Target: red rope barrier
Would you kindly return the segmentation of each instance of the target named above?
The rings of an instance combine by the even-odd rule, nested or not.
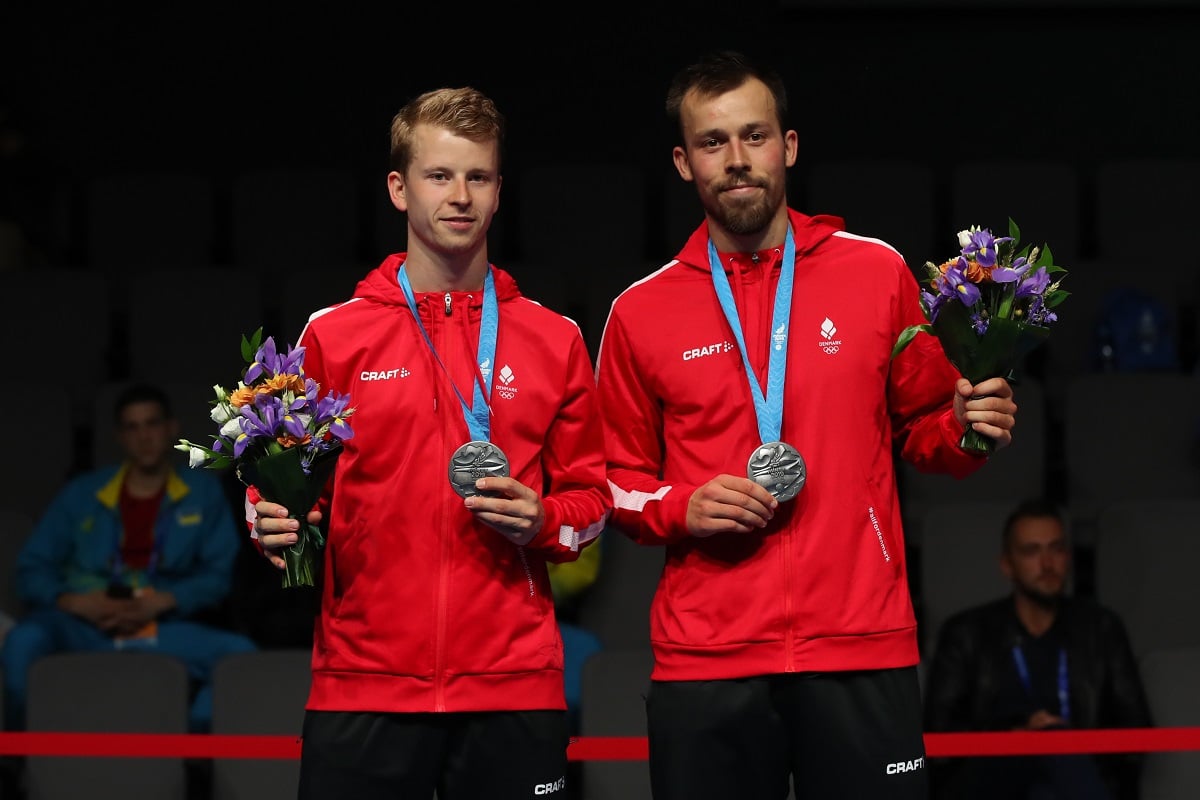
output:
[[[35,732],[0,732],[0,755],[37,756],[151,757],[202,759],[298,759],[300,754],[300,739],[294,736]],[[1172,751],[1200,751],[1200,727],[1113,729],[1022,732],[925,733],[926,757],[989,756]],[[640,761],[649,757],[646,737],[582,737],[571,740],[567,754],[572,761]]]

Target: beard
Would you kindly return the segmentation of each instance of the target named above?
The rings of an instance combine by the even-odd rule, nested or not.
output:
[[[1064,587],[1060,581],[1057,589],[1045,590],[1031,583],[1019,586],[1018,590],[1028,599],[1040,607],[1049,610],[1055,610],[1060,604],[1064,595]]]
[[[783,193],[768,182],[751,182],[743,180],[728,183],[718,187],[718,191],[708,196],[703,204],[707,213],[729,232],[738,236],[760,233],[771,223],[783,198]],[[760,198],[730,198],[720,190],[755,184],[766,190]]]

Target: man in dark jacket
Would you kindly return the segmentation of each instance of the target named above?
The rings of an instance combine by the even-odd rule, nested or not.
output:
[[[1123,623],[1115,613],[1092,602],[1066,596],[1071,555],[1063,515],[1054,504],[1038,499],[1020,504],[1005,521],[1000,566],[1014,587],[1011,596],[963,611],[948,619],[939,634],[927,681],[925,727],[930,732],[1119,728],[1149,727],[1152,723],[1145,694]],[[1015,800],[1023,798],[1136,798],[1140,760],[1136,754],[1094,757],[1084,755],[959,759],[937,765],[933,773],[935,797]]]

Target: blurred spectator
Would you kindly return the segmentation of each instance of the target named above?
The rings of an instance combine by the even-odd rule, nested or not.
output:
[[[240,538],[228,503],[217,479],[209,472],[176,469],[172,462],[178,427],[165,392],[153,385],[132,385],[119,395],[114,405],[115,432],[123,454],[123,463],[101,467],[71,480],[55,498],[24,544],[17,561],[17,588],[27,609],[5,638],[2,654],[5,723],[8,730],[23,728],[28,668],[39,658],[56,652],[140,649],[173,655],[185,662],[194,690],[189,722],[194,733],[208,731],[211,714],[211,672],[216,663],[226,655],[256,649],[251,639],[205,620],[226,601]]]
[[[1009,516],[1003,529],[1000,568],[1013,584],[1010,596],[960,612],[947,620],[940,631],[926,685],[926,730],[931,732],[1122,728],[1148,727],[1152,724],[1145,693],[1122,620],[1109,609],[1067,594],[1071,550],[1062,513],[1054,503],[1035,498],[1018,505]],[[933,764],[933,798],[1073,800],[1124,800],[1136,798],[1141,754],[965,758]]]

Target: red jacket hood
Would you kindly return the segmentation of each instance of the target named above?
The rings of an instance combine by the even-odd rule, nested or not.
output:
[[[407,301],[397,279],[398,270],[406,259],[406,251],[387,256],[381,264],[365,276],[356,286],[354,297],[372,300],[383,304],[406,307]],[[521,294],[515,280],[510,274],[494,265],[489,265],[493,275],[498,302],[519,298]],[[474,303],[482,304],[482,297],[480,293]]]
[[[808,216],[789,208],[789,220],[793,231],[797,257],[806,254],[837,232],[845,230],[844,220],[839,217],[827,215]],[[709,271],[708,250],[709,237],[706,219],[692,234],[676,257],[679,262],[705,271]]]

